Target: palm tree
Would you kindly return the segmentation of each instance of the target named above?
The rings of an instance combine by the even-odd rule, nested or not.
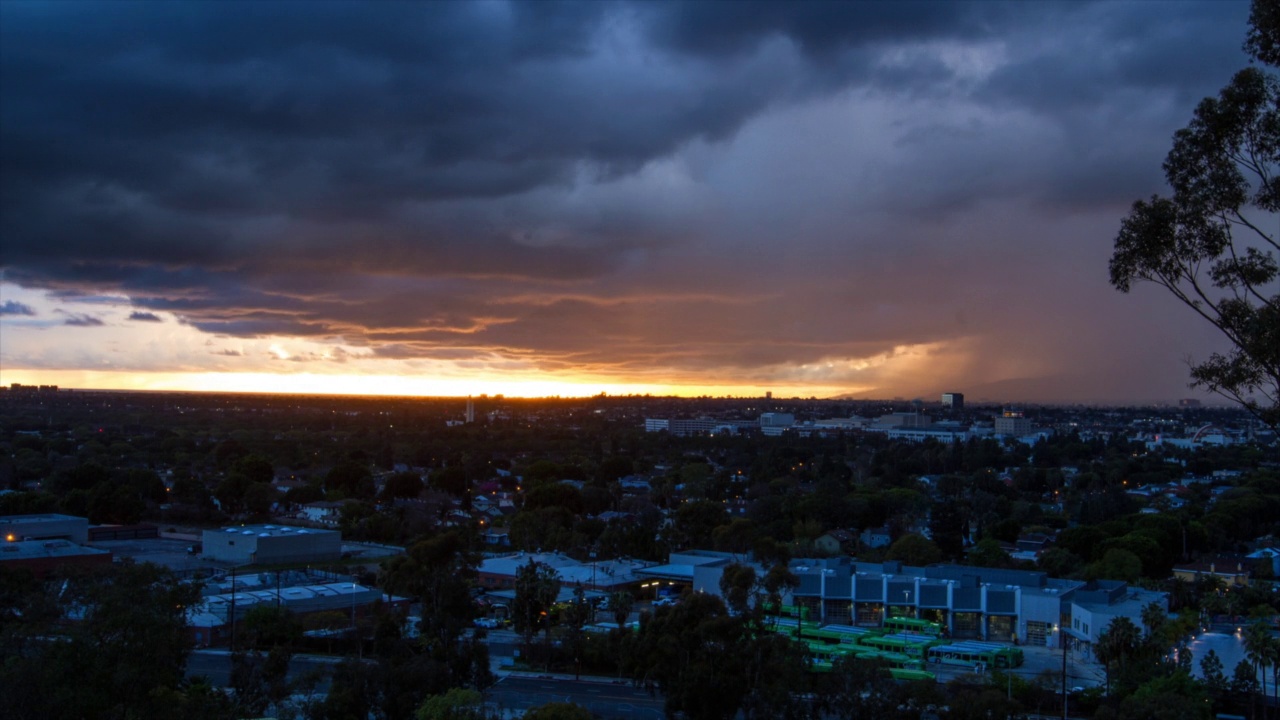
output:
[[[1100,635],[1096,652],[1098,658],[1104,662],[1107,680],[1107,691],[1110,695],[1111,661],[1119,661],[1122,674],[1126,666],[1127,659],[1133,655],[1140,646],[1142,638],[1141,631],[1128,617],[1117,617],[1109,624],[1104,632]]]
[[[1246,656],[1253,665],[1256,674],[1259,668],[1265,670],[1262,674],[1261,695],[1264,700],[1266,693],[1266,668],[1272,666],[1274,653],[1273,647],[1275,643],[1271,635],[1270,629],[1264,621],[1258,620],[1249,625],[1243,636],[1243,643]],[[1265,714],[1265,699],[1263,703]]]

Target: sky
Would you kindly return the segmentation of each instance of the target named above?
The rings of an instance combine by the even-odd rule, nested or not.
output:
[[[1160,166],[1175,131],[1248,60],[1242,49],[1249,9],[1247,2],[585,2],[27,2],[0,2],[0,382],[71,387],[452,395],[701,394],[933,399],[947,390],[990,401],[1124,403],[1204,397],[1187,388],[1187,363],[1224,347],[1211,330],[1153,285],[1122,294],[1109,287],[1107,264],[1118,225],[1134,200],[1166,191]]]

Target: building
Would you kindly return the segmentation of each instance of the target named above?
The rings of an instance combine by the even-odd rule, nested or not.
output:
[[[994,418],[994,434],[1019,437],[1030,435],[1033,431],[1031,421],[1025,417],[1024,413],[1018,410],[1006,409],[1001,416]]]
[[[758,419],[760,427],[789,427],[795,424],[795,415],[790,413],[768,412],[760,415]]]
[[[26,569],[37,577],[42,577],[57,569],[69,566],[110,566],[113,560],[113,554],[107,550],[79,545],[66,540],[29,540],[0,543],[0,565],[7,569]]]
[[[645,418],[645,432],[659,432],[664,430],[673,435],[683,437],[713,434],[724,432],[736,433],[746,429],[754,429],[760,426],[757,421],[720,420],[706,417],[677,419]]]
[[[563,587],[580,587],[586,590],[605,592],[612,592],[636,586],[641,581],[638,571],[644,567],[644,562],[628,560],[614,560],[583,563],[563,555],[552,553],[530,553],[519,552],[484,559],[477,569],[477,585],[491,591],[513,590],[519,569],[531,562],[539,562],[554,569]]]
[[[878,418],[873,426],[867,428],[873,430],[886,430],[890,428],[929,428],[932,424],[932,417],[915,412],[895,412]]]
[[[814,551],[827,555],[836,555],[851,552],[856,548],[857,536],[847,530],[841,529],[835,529],[825,533],[814,540]]]
[[[941,402],[943,406],[955,410],[962,410],[964,407],[964,394],[949,392],[941,394]]]
[[[891,427],[883,431],[888,438],[920,443],[929,440],[933,440],[946,444],[954,442],[966,442],[970,436],[967,430],[949,427],[939,427],[935,426],[924,428],[902,427]]]
[[[336,525],[340,518],[342,503],[331,501],[315,501],[303,505],[301,509],[301,517],[311,521],[331,525]]]
[[[1142,590],[1117,581],[1085,581],[1050,578],[1044,572],[949,565],[909,567],[897,562],[863,563],[844,557],[840,558],[792,560],[790,569],[800,582],[782,602],[805,608],[813,621],[871,627],[881,626],[886,618],[901,616],[927,619],[941,624],[950,638],[965,638],[1059,647],[1063,632],[1081,642],[1094,643],[1114,618],[1125,616],[1141,627],[1141,609],[1154,602],[1168,611],[1167,594]],[[720,595],[719,581],[727,565],[744,561],[722,553],[720,558],[690,567],[693,590]]]
[[[252,525],[203,531],[203,556],[209,559],[235,564],[263,564],[323,562],[341,558],[341,535],[338,531],[330,530],[269,525]]]
[[[368,616],[376,602],[382,602],[385,606],[408,612],[409,599],[384,594],[377,590],[350,582],[335,582],[272,588],[268,582],[256,582],[253,575],[242,578],[240,586],[229,591],[208,595],[187,612],[188,629],[195,644],[200,647],[226,645],[231,641],[235,621],[242,621],[246,614],[256,607],[276,607],[286,609],[298,617],[329,612],[349,614],[352,619]]]
[[[1248,586],[1253,564],[1236,559],[1222,558],[1214,558],[1208,560],[1181,565],[1173,567],[1173,574],[1176,579],[1186,582],[1195,582],[1203,578],[1213,577],[1218,578],[1227,588]]]
[[[892,543],[892,539],[889,528],[885,526],[874,528],[867,528],[859,535],[859,539],[862,544],[873,549],[878,548],[887,547]]]
[[[88,522],[86,518],[51,513],[42,514],[7,516],[0,517],[0,536],[7,542],[17,542],[37,540],[67,540],[73,543],[82,544],[88,542]]]

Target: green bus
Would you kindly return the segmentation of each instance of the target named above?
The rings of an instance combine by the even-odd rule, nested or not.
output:
[[[838,625],[827,625],[816,628],[805,628],[802,632],[804,637],[824,640],[831,643],[840,644],[861,644],[863,638],[882,635],[881,631],[877,629]]]
[[[899,635],[868,636],[859,640],[859,644],[881,650],[902,653],[917,658],[923,658],[929,647],[940,644],[940,640],[927,636],[897,634]]]
[[[890,674],[895,680],[918,681],[936,681],[936,674],[923,670],[910,669],[906,668],[890,668]]]
[[[983,665],[994,668],[1007,669],[1021,666],[1024,660],[1023,651],[1019,648],[1001,646],[990,643],[962,642],[936,646],[928,648],[925,657],[929,662],[947,664],[973,666]]]

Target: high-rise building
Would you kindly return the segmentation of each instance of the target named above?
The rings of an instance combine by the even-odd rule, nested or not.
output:
[[[961,410],[964,406],[964,395],[961,393],[948,392],[941,395],[941,401],[943,406],[948,407],[954,410]]]
[[[475,412],[474,401],[469,397],[466,404],[465,417],[465,422],[470,423],[475,423]]]

